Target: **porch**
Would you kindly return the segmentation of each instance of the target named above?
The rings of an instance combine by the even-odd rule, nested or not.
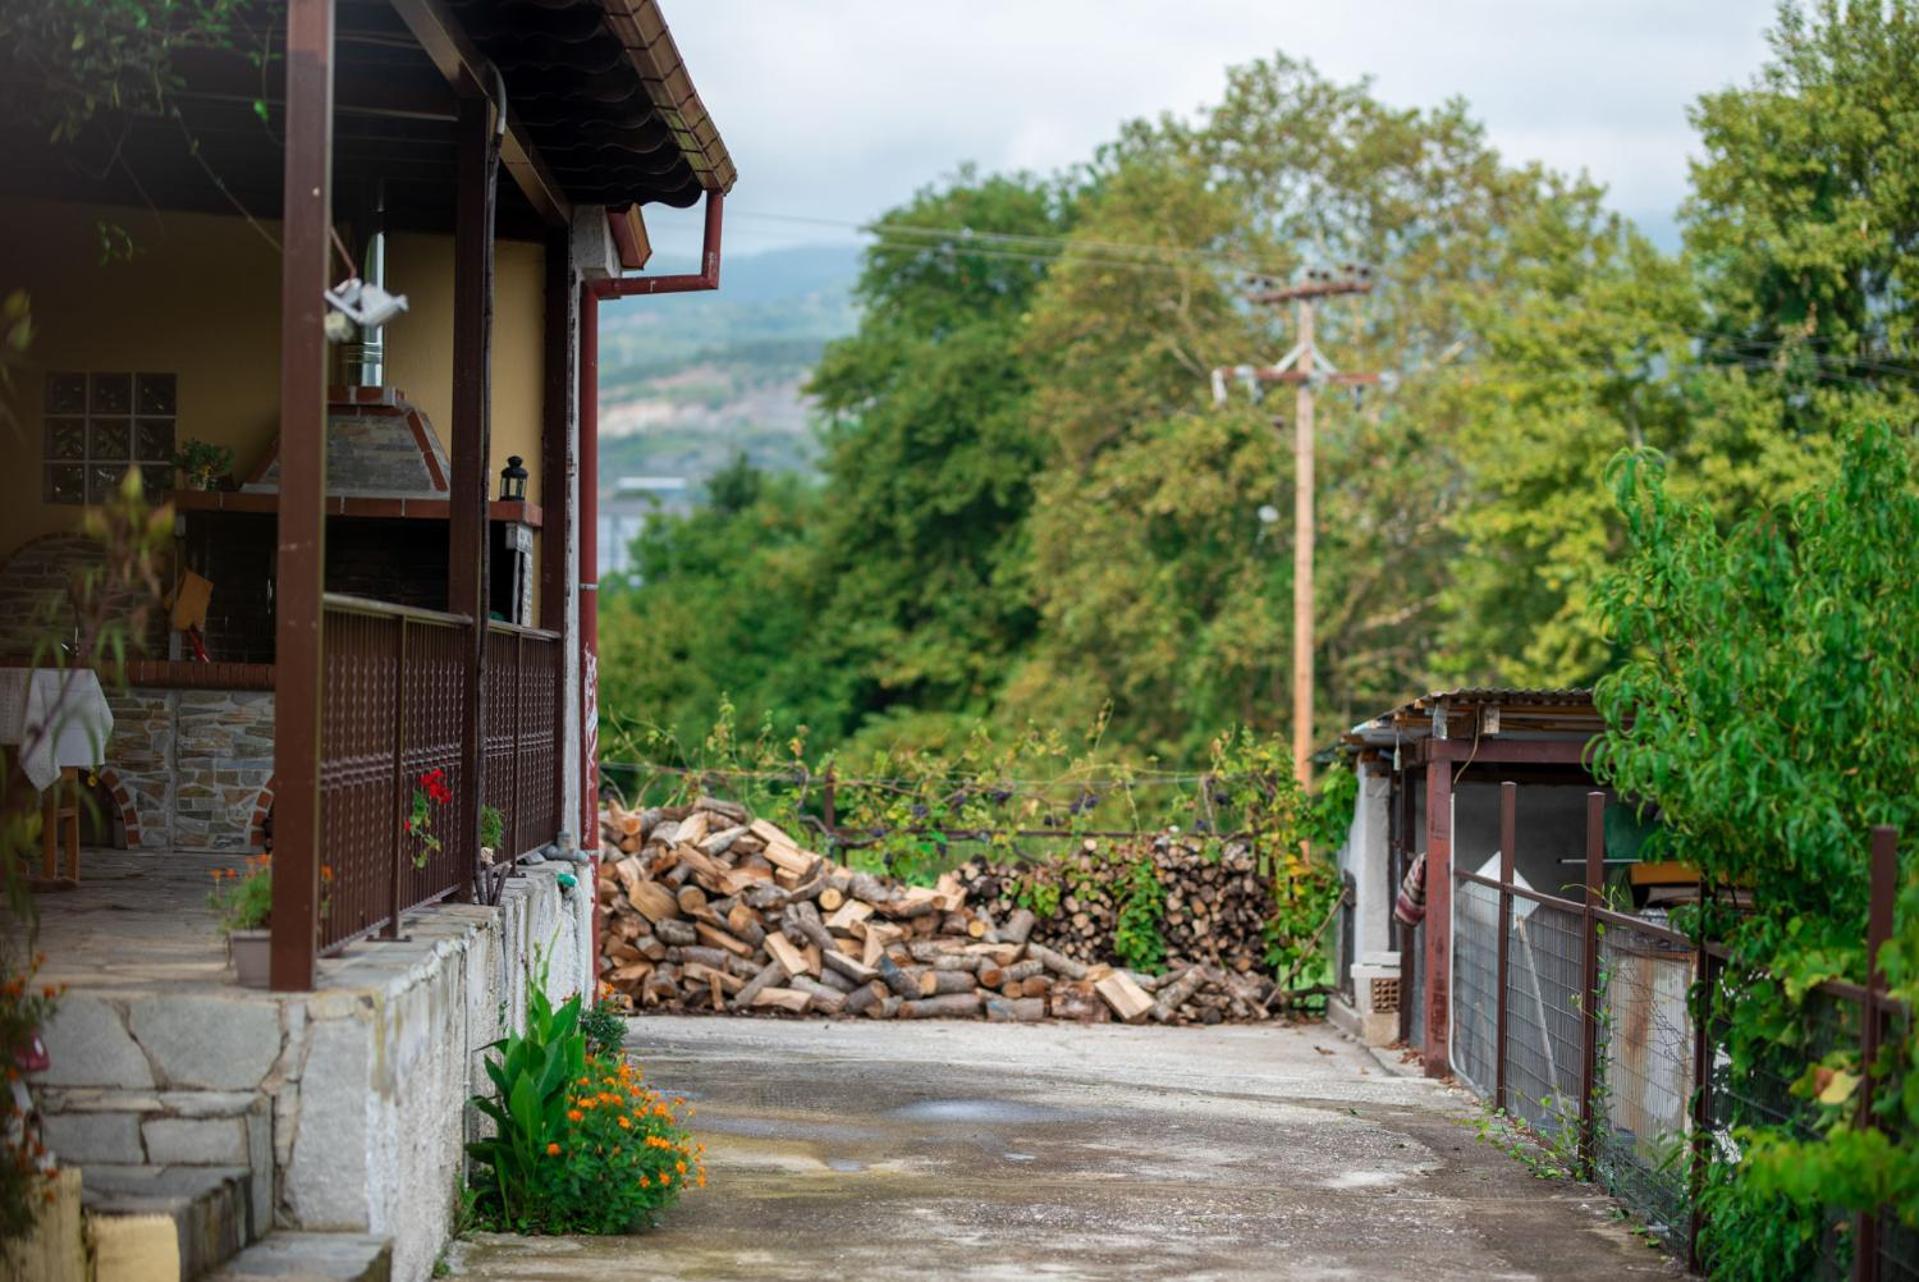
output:
[[[363,1238],[371,1251],[390,1251],[395,1277],[425,1277],[453,1214],[447,1194],[462,1172],[466,1098],[476,1086],[480,1050],[524,1016],[531,954],[543,957],[549,993],[557,998],[590,984],[590,895],[563,879],[567,864],[524,866],[501,879],[498,907],[438,902],[406,913],[400,938],[341,942],[317,963],[311,994],[251,991],[233,985],[208,897],[213,872],[239,864],[238,856],[179,851],[131,852],[94,848],[82,852],[87,876],[75,890],[41,896],[41,945],[48,956],[44,977],[70,987],[45,1035],[52,1065],[34,1083],[49,1146],[83,1172],[84,1201],[110,1251],[148,1263],[112,1276],[199,1276],[273,1231],[275,1244],[297,1244],[302,1234],[325,1233],[334,1251]]]

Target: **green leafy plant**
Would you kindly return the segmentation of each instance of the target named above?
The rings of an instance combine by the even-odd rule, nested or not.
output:
[[[200,490],[212,490],[217,479],[229,473],[233,467],[234,453],[230,447],[216,445],[197,439],[190,438],[182,442],[173,459],[173,466],[184,474],[189,488]]]
[[[1166,944],[1159,928],[1166,912],[1166,891],[1158,879],[1151,859],[1143,857],[1134,862],[1121,874],[1113,941],[1114,953],[1128,969],[1157,975],[1165,969]]]
[[[245,871],[228,868],[212,869],[214,887],[208,902],[216,917],[220,934],[225,937],[236,931],[255,930],[268,926],[272,905],[272,877],[270,855],[248,856]]]
[[[1910,432],[1871,426],[1849,433],[1837,482],[1721,530],[1703,505],[1672,496],[1661,459],[1641,453],[1622,456],[1609,472],[1632,545],[1598,599],[1625,660],[1595,691],[1609,727],[1595,754],[1600,775],[1659,816],[1645,843],[1646,855],[1695,865],[1709,887],[1740,887],[1750,908],[1734,908],[1718,894],[1679,921],[1728,949],[1718,985],[1694,994],[1694,1016],[1724,1027],[1730,1078],[1745,1085],[1727,1095],[1739,1161],[1716,1149],[1706,1191],[1706,1253],[1715,1277],[1802,1276],[1842,1212],[1888,1206],[1905,1222],[1919,1225],[1919,1085],[1911,1037],[1889,1039],[1879,1064],[1878,1120],[1886,1132],[1853,1129],[1857,1101],[1831,1087],[1861,1074],[1850,1038],[1835,1047],[1818,1019],[1821,980],[1863,981],[1869,828],[1884,823],[1918,835],[1919,722],[1919,628],[1913,627],[1913,584],[1919,581],[1919,454]],[[1908,860],[1892,941],[1880,959],[1896,996],[1919,998],[1919,887]],[[1804,1083],[1798,1099],[1765,1083]]]
[[[555,1009],[537,981],[530,986],[526,1030],[496,1043],[485,1064],[493,1092],[474,1097],[473,1104],[493,1125],[495,1134],[467,1145],[475,1166],[475,1216],[489,1228],[520,1233],[628,1234],[645,1228],[689,1186],[704,1187],[703,1147],[690,1140],[680,1123],[693,1112],[682,1099],[669,1101],[643,1085],[641,1071],[616,1055],[590,1053],[579,994]]]
[[[626,1009],[620,1001],[615,1000],[606,986],[602,984],[602,996],[582,1013],[580,1025],[589,1053],[604,1058],[616,1058],[621,1051],[626,1031]]]
[[[497,808],[489,804],[482,804],[480,816],[480,844],[499,854],[505,838],[504,819],[502,812]]]
[[[405,833],[411,843],[412,861],[415,868],[424,868],[432,853],[442,850],[442,843],[433,832],[434,807],[448,805],[453,799],[443,768],[436,768],[420,774],[411,793],[408,812],[402,821]]]

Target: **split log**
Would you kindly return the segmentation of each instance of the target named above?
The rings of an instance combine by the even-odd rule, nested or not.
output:
[[[1001,998],[987,998],[984,1005],[986,1017],[989,1022],[1039,1022],[1047,1017],[1047,1002],[1042,998],[1007,999]]]
[[[1094,983],[1095,990],[1121,1020],[1130,1023],[1142,1020],[1153,1007],[1153,999],[1123,972],[1116,971]]]
[[[923,999],[903,1001],[898,1010],[899,1017],[908,1019],[927,1018],[956,1018],[975,1017],[981,1012],[982,1000],[978,992],[974,991],[966,994],[952,994],[927,997]]]
[[[1026,946],[1028,954],[1033,958],[1038,960],[1049,970],[1068,979],[1083,980],[1087,978],[1089,969],[1085,964],[1075,961],[1036,943],[1029,942]]]
[[[740,991],[736,996],[735,1005],[741,1008],[752,1006],[760,993],[786,977],[786,971],[779,961],[772,961],[760,970]]]
[[[804,1013],[812,1001],[810,994],[791,988],[769,987],[762,990],[756,997],[753,1004],[756,1007],[772,1007],[786,1010],[793,1013]]]

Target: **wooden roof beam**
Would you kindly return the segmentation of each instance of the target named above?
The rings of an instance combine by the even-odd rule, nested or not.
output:
[[[504,81],[472,41],[464,29],[439,0],[392,0],[392,6],[458,96],[485,98],[506,115],[507,127],[501,142],[500,162],[533,206],[542,221],[555,228],[570,225],[573,204],[534,147],[524,125],[513,113],[510,102],[497,101],[496,94],[503,94]]]

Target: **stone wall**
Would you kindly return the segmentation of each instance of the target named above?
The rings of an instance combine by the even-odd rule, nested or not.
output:
[[[77,989],[66,996],[46,1035],[53,1068],[36,1078],[35,1089],[56,1112],[92,1095],[94,1113],[61,1125],[122,1128],[129,1163],[213,1159],[253,1168],[255,1208],[271,1207],[274,1226],[298,1230],[370,1233],[392,1238],[396,1282],[425,1280],[450,1233],[465,1169],[464,1145],[475,1117],[467,1098],[486,1083],[482,1049],[523,1022],[529,982],[544,970],[549,994],[557,999],[582,990],[589,972],[592,884],[584,869],[547,863],[509,879],[501,906],[439,905],[408,916],[402,941],[366,941],[321,962],[315,993],[272,994],[234,987]],[[101,1112],[100,1091],[110,1089],[121,1113]],[[577,885],[562,887],[561,873],[577,875]]]
[[[257,844],[257,807],[273,776],[273,693],[264,691],[170,690],[136,687],[107,694],[116,725],[107,747],[105,774],[125,822],[128,848],[232,852],[253,850]]]

